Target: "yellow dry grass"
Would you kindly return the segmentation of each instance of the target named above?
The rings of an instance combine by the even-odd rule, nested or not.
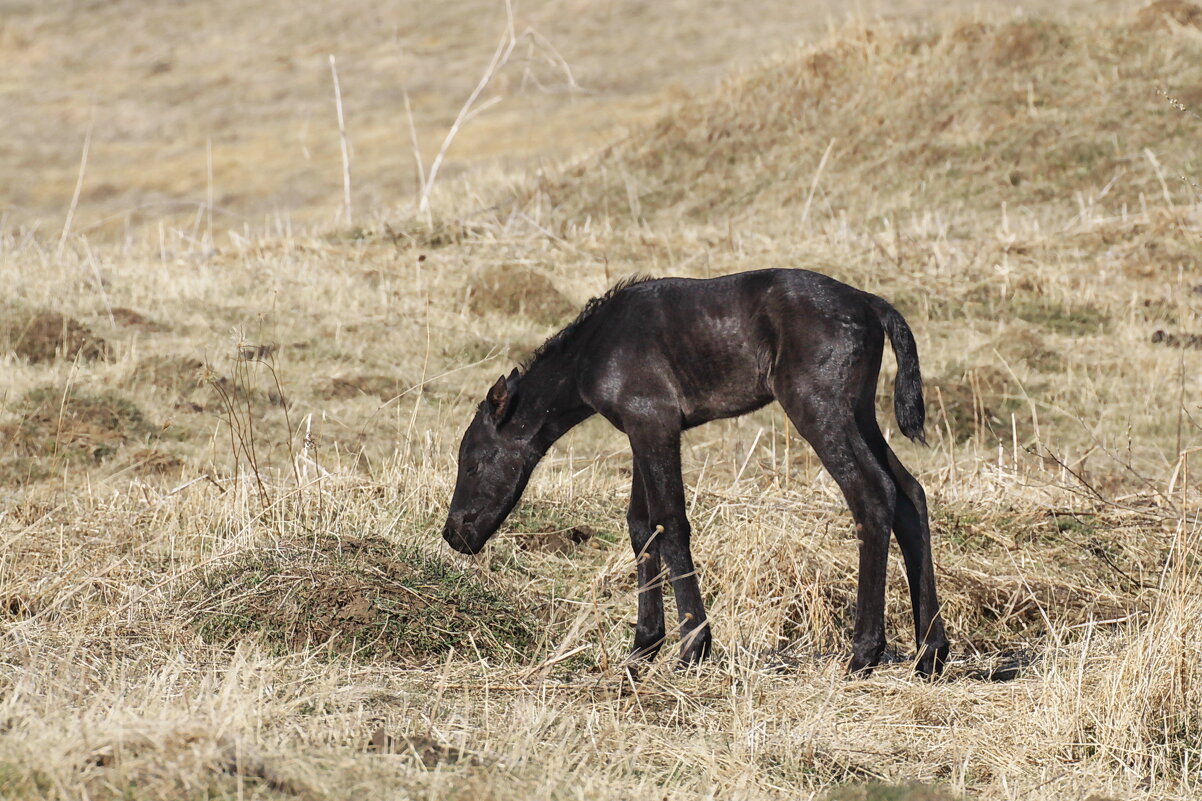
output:
[[[526,22],[557,44],[583,86],[611,70],[610,94],[529,105],[541,131],[504,106],[468,125],[429,222],[410,214],[412,183],[355,172],[361,229],[335,229],[341,177],[327,71],[300,78],[250,58],[249,40],[323,61],[336,39],[383,71],[401,4],[325,27],[299,5],[267,4],[276,26],[221,4],[151,11],[128,35],[139,42],[197,32],[171,55],[137,47],[89,72],[89,58],[121,28],[123,7],[92,9],[87,42],[69,42],[79,23],[32,5],[3,24],[1,57],[31,73],[2,72],[6,108],[38,70],[56,70],[58,112],[87,126],[78,93],[92,76],[114,102],[162,82],[163,120],[134,104],[125,141],[107,143],[96,122],[90,174],[111,196],[80,195],[79,230],[151,196],[191,204],[186,222],[154,211],[111,243],[37,229],[28,220],[67,208],[75,182],[79,138],[43,136],[44,153],[2,151],[5,203],[21,206],[0,233],[0,371],[0,796],[19,799],[384,798],[1183,799],[1196,797],[1202,748],[1202,524],[1196,471],[1200,382],[1194,346],[1202,297],[1196,101],[1202,38],[1177,3],[1105,17],[975,17],[837,27],[812,44],[785,47],[812,19],[763,39],[781,52],[717,86],[663,100],[664,85],[700,63],[747,64],[758,29],[709,31],[699,15],[669,47],[650,35],[696,8],[683,2],[599,12],[592,4],[534,6]],[[909,605],[899,564],[890,565],[890,663],[864,681],[843,677],[855,584],[855,544],[840,494],[776,408],[691,431],[683,449],[695,546],[719,651],[712,663],[681,673],[665,657],[632,686],[619,668],[633,627],[635,575],[622,530],[630,470],[624,439],[601,421],[588,421],[554,447],[508,525],[478,560],[449,555],[436,534],[452,487],[457,439],[482,392],[586,300],[630,272],[706,276],[756,267],[815,267],[893,299],[915,329],[927,383],[930,449],[898,446],[931,495],[937,569],[954,651],[946,681],[920,683],[909,672]],[[441,5],[396,37],[429,39],[409,87],[424,140],[447,127],[486,61],[502,16],[466,3]],[[360,163],[411,171],[397,102],[337,51]],[[284,211],[268,227],[207,221],[204,135],[165,149],[155,124],[186,129],[189,113],[217,131],[246,124],[238,142],[214,141],[215,176],[245,218],[277,202]],[[293,104],[315,108],[308,146],[321,167],[296,166]],[[534,154],[575,157],[574,167],[502,171]],[[380,155],[366,146],[370,116],[346,87],[375,97]],[[23,322],[47,317],[35,356],[21,350]],[[651,121],[598,154],[586,148],[643,117]],[[456,99],[421,111],[421,85]],[[506,265],[530,292],[506,292],[497,265]],[[43,118],[15,116],[20,131],[43,132]],[[444,84],[445,51],[466,54]],[[728,23],[743,13],[733,3],[713,12]],[[246,109],[220,89],[246,88]],[[196,74],[194,102],[175,102]]]

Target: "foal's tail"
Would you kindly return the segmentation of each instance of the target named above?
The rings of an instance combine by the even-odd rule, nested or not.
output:
[[[900,313],[884,299],[870,294],[870,304],[876,313],[891,341],[897,364],[894,392],[895,415],[902,433],[910,439],[926,444],[924,432],[925,410],[922,385],[917,348],[911,329]]]

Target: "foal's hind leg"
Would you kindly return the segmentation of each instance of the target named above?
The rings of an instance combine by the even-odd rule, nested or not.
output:
[[[899,489],[893,525],[894,531],[903,554],[914,614],[916,649],[916,671],[922,675],[931,676],[941,672],[948,656],[949,645],[940,611],[936,592],[929,525],[925,494],[921,485],[908,471],[881,437],[886,463]]]
[[[637,568],[638,617],[631,656],[631,660],[651,660],[657,655],[664,642],[665,627],[660,553],[655,532],[650,521],[642,477],[636,460],[634,465],[629,509],[627,517]]]
[[[810,442],[826,469],[839,485],[854,518],[859,545],[859,573],[853,645],[849,673],[867,673],[878,664],[885,647],[884,617],[885,583],[890,529],[895,515],[896,491],[894,482],[871,452],[857,425],[851,403],[841,404],[835,391],[825,395],[818,388],[789,386],[778,392],[778,399],[802,436]]]

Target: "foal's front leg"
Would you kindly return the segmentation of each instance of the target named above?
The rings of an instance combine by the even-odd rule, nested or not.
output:
[[[636,475],[642,479],[648,520],[653,533],[659,530],[653,545],[666,565],[675,596],[679,619],[681,639],[680,660],[686,664],[697,663],[711,653],[712,637],[708,624],[690,548],[691,529],[686,517],[683,482],[680,463],[680,431],[657,422],[641,427],[627,427],[636,466]]]
[[[663,645],[665,634],[665,626],[663,602],[663,580],[657,535],[649,520],[643,483],[636,463],[634,467],[629,509],[627,519],[637,567],[637,593],[638,615],[631,657],[632,661],[654,659]]]

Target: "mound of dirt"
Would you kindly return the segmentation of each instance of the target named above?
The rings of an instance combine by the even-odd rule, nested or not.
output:
[[[1170,28],[1172,24],[1202,28],[1202,7],[1185,0],[1158,0],[1137,11],[1135,29],[1144,31]]]
[[[112,318],[120,325],[126,327],[135,327],[150,333],[156,333],[168,331],[169,327],[132,309],[125,307],[115,307],[111,309]]]
[[[0,429],[6,434],[10,445],[31,455],[74,452],[97,462],[110,455],[122,444],[133,439],[146,436],[154,431],[139,408],[131,401],[114,393],[91,394],[77,390],[66,391],[60,387],[40,387],[29,391],[14,407],[21,419]]]
[[[93,394],[77,389],[65,390],[61,387],[49,386],[32,389],[9,409],[19,417],[16,421],[0,425],[0,483],[21,484],[44,478],[61,464],[96,464],[107,460],[128,444],[153,439],[158,430],[131,400],[112,392]],[[156,461],[162,464],[165,454]]]
[[[331,377],[320,379],[315,383],[313,391],[315,396],[324,400],[339,400],[365,397],[369,397],[383,401],[390,401],[411,386],[397,375],[363,374],[340,377]]]
[[[469,308],[476,314],[498,313],[513,316],[523,317],[545,325],[568,322],[576,306],[556,289],[547,277],[522,265],[497,266],[486,269],[470,286]]]
[[[183,462],[174,454],[154,448],[141,448],[130,455],[129,460],[134,472],[142,476],[169,476],[179,474],[183,466]]]
[[[130,375],[131,381],[146,381],[159,388],[175,392],[189,392],[202,384],[204,379],[204,364],[198,359],[191,357],[179,357],[167,355],[145,357],[139,361]]]
[[[280,649],[295,650],[312,646],[329,647],[332,652],[362,658],[426,662],[451,650],[507,658],[522,657],[534,641],[534,622],[519,600],[487,586],[474,577],[412,547],[403,547],[379,538],[320,535],[315,539],[299,539],[245,554],[209,570],[191,601],[193,626],[210,642],[227,643],[252,635]]]
[[[999,65],[1011,65],[1028,62],[1052,52],[1064,51],[1070,41],[1066,26],[1055,23],[1036,19],[1016,21],[988,31],[992,35],[991,54],[994,62]]]
[[[0,324],[0,341],[10,351],[32,363],[52,360],[57,356],[67,359],[79,359],[89,361],[111,357],[111,348],[104,340],[79,321],[55,311],[44,310],[35,312],[11,313]]]
[[[961,442],[979,434],[1006,437],[1011,428],[1011,414],[1023,408],[1022,397],[1009,375],[996,367],[972,367],[956,375],[930,381],[925,394],[928,412],[928,424],[947,433],[948,427],[955,442]]]

